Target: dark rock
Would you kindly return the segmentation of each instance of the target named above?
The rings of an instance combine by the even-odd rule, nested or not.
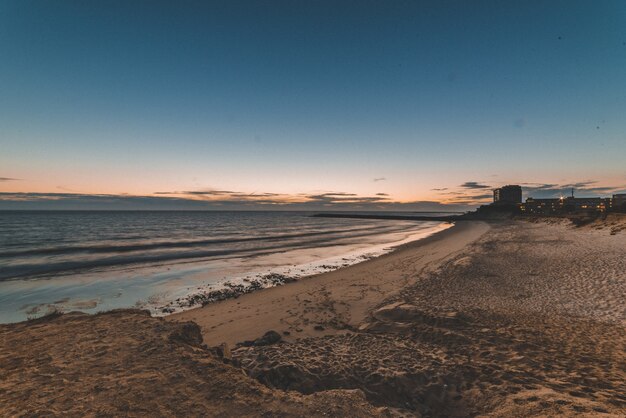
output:
[[[264,283],[268,285],[274,286],[278,286],[295,281],[295,279],[291,277],[276,273],[271,273],[261,277],[260,280]]]
[[[272,273],[256,279],[251,279],[247,278],[243,280],[246,284],[237,284],[230,282],[225,282],[223,289],[209,291],[188,296],[184,300],[187,306],[193,306],[197,304],[204,306],[211,303],[231,299],[235,299],[245,294],[268,287],[278,286],[295,281],[296,279],[276,273]]]
[[[222,359],[224,363],[228,363],[232,362],[232,354],[230,349],[227,343],[223,343],[216,347],[216,354]]]
[[[315,327],[314,325],[314,330],[319,331],[323,331],[326,329],[321,325],[316,325]]]
[[[200,327],[196,324],[192,322],[186,322],[188,323],[181,324],[179,328],[170,334],[169,339],[171,342],[188,344],[189,345],[199,347],[201,346],[203,341]]]
[[[282,337],[275,331],[271,330],[267,332],[266,332],[263,336],[255,340],[253,344],[255,346],[262,346],[271,345],[281,341]]]
[[[236,343],[236,346],[239,347],[251,347],[254,345],[255,341],[247,340],[244,341]]]

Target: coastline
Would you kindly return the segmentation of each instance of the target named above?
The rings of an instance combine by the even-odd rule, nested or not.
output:
[[[378,214],[362,214],[342,213],[338,213],[316,213],[311,217],[328,218],[364,219],[389,220],[398,220],[421,221],[430,221],[453,222],[469,220],[473,218],[461,214],[438,216],[408,215]]]
[[[184,416],[307,416],[456,417],[477,416],[497,418],[559,416],[620,417],[626,409],[626,312],[622,304],[626,293],[626,234],[609,221],[606,225],[577,226],[519,221],[465,222],[372,260],[163,318],[150,317],[146,311],[120,310],[94,315],[71,313],[0,326],[0,368],[4,373],[0,389],[4,411],[82,415],[141,416],[156,410]]]
[[[378,258],[398,250],[409,244],[415,244],[454,227],[455,223],[445,222],[440,222],[437,226],[425,231],[419,231],[399,241],[383,244],[373,245],[350,251],[337,256],[325,257],[319,260],[299,265],[286,264],[266,270],[250,273],[244,276],[236,276],[217,283],[191,288],[187,294],[163,305],[151,306],[147,304],[136,307],[143,308],[149,308],[153,316],[169,316],[206,306],[210,304],[238,298],[245,295],[262,290],[280,286],[349,267]],[[281,253],[274,256],[280,257]]]
[[[201,327],[207,345],[229,344],[233,345],[241,341],[255,339],[270,330],[280,331],[288,341],[300,337],[327,335],[358,328],[366,317],[368,312],[383,300],[398,292],[414,280],[402,270],[407,262],[414,263],[413,270],[416,275],[434,269],[442,261],[478,238],[489,230],[488,224],[481,222],[465,222],[436,233],[427,237],[398,246],[393,251],[372,259],[336,270],[306,277],[283,286],[269,288],[242,295],[235,299],[230,299],[166,316],[168,321],[193,321]]]
[[[77,223],[77,230],[87,221],[98,224],[89,236],[80,236],[67,230],[67,237],[58,236],[58,245],[26,236],[15,249],[8,245],[0,248],[0,270],[4,272],[0,294],[0,317],[4,323],[17,322],[37,317],[53,311],[97,313],[106,310],[132,308],[147,309],[158,316],[188,309],[201,304],[232,297],[257,289],[274,286],[303,277],[339,268],[381,255],[401,243],[420,238],[450,225],[437,221],[421,222],[314,219],[299,212],[277,213],[241,213],[202,214],[174,213],[168,227],[158,231],[141,229],[144,221],[138,214],[109,215],[89,212],[88,217]],[[31,222],[31,228],[58,231],[68,219],[67,214],[58,214],[51,218],[27,217],[23,220],[20,213],[6,223]],[[163,214],[150,214],[149,222],[166,222]],[[54,271],[69,265],[74,266],[66,271],[40,275],[36,271]],[[105,228],[111,215],[116,221],[113,228]],[[181,225],[192,225],[190,236]],[[11,276],[11,271],[18,272],[23,276]],[[129,236],[124,235],[127,230],[135,231]]]

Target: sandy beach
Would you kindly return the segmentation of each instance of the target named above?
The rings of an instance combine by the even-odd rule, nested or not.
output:
[[[623,416],[626,409],[626,308],[626,235],[619,227],[623,221],[613,219],[614,225],[597,224],[576,228],[563,222],[461,222],[447,230],[370,261],[160,319],[133,310],[90,316],[76,313],[0,327],[0,408],[9,414],[92,415],[150,415],[227,416],[489,416],[493,417],[560,416]]]
[[[424,239],[400,247],[392,253],[353,266],[314,276],[280,287],[258,291],[241,297],[166,317],[168,320],[193,321],[201,326],[207,344],[216,345],[225,342],[231,345],[241,341],[255,339],[268,330],[275,330],[282,333],[285,340],[290,341],[304,337],[314,337],[345,332],[358,329],[373,308],[394,295],[431,269],[435,268],[442,260],[461,250],[468,244],[477,239],[489,229],[487,223],[461,223],[453,228]]]
[[[12,1],[0,1],[0,372],[0,417],[261,417],[518,418],[597,417],[626,418],[626,73],[626,1],[523,2],[465,1],[335,1]]]

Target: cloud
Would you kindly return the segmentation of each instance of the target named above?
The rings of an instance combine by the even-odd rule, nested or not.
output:
[[[328,192],[326,193],[314,195],[308,195],[311,196],[316,196],[335,197],[353,197],[358,195],[354,193],[340,192]]]
[[[450,204],[470,205],[475,206],[483,204],[488,203],[492,200],[493,196],[491,193],[487,194],[473,194],[457,193],[453,196],[448,199],[444,200],[445,203]]]
[[[67,192],[80,193],[75,190],[62,186],[58,185],[60,186],[56,186],[56,189],[61,190],[65,192]]]
[[[521,183],[520,185],[524,188],[522,189],[531,190],[546,190],[554,188],[558,186],[557,184],[550,184],[530,183]]]
[[[184,191],[162,192],[156,192],[153,194],[160,195],[206,195],[215,196],[232,195],[237,193],[232,191],[218,190],[201,190],[199,191]]]
[[[365,196],[359,196],[353,193],[337,192],[305,195],[306,200],[313,202],[333,204],[354,204],[358,205],[363,204],[380,202],[388,200],[388,198],[379,195],[371,197]]]
[[[9,181],[19,181],[20,179],[5,177],[0,177],[0,182]]]
[[[522,188],[525,195],[529,197],[540,198],[551,198],[570,195],[573,188],[575,196],[609,196],[613,194],[623,193],[626,189],[626,185],[612,186],[596,186],[600,182],[593,180],[588,180],[574,183],[560,184],[544,183],[546,184],[536,183],[522,183]]]
[[[460,200],[455,200],[449,201],[444,204],[448,205],[452,205],[471,206],[475,206],[481,203],[482,202],[477,202],[471,199],[458,199]]]
[[[153,194],[160,196],[174,196],[182,198],[188,198],[196,200],[202,200],[214,202],[217,204],[252,202],[264,202],[270,204],[275,204],[284,203],[286,196],[274,193],[268,193],[264,192],[260,193],[256,192],[252,193],[247,193],[224,190],[191,190],[189,191],[157,192]],[[275,203],[272,198],[279,198]]]
[[[374,182],[386,181],[387,179],[384,177],[380,177],[378,178],[374,178],[373,181]]]
[[[247,193],[233,192],[229,194],[213,191],[203,191],[204,193],[163,192],[148,196],[141,196],[105,194],[57,193],[20,193],[0,192],[0,209],[29,210],[225,210],[286,210],[319,211],[327,210],[338,211],[464,211],[472,209],[463,203],[445,204],[440,202],[430,201],[396,202],[391,200],[387,194],[379,193],[374,196],[359,196],[353,193],[341,192],[331,192],[291,195],[286,195],[271,193]]]
[[[482,184],[479,182],[472,181],[468,181],[459,186],[460,187],[467,189],[486,189],[491,188],[491,186]]]
[[[446,188],[448,187],[430,189],[433,191],[437,191],[440,196],[441,194],[441,201],[446,204],[465,205],[475,207],[489,202],[493,197],[492,193],[486,191],[485,189],[489,189],[492,187],[476,181],[468,181],[454,188]]]
[[[324,205],[351,204],[359,205],[363,204],[379,202],[387,200],[386,195],[366,196],[359,196],[355,193],[341,192],[324,192],[307,194],[303,193],[293,195],[264,192],[245,193],[226,190],[200,190],[194,191],[155,192],[155,195],[162,196],[185,198],[195,200],[203,200],[218,205],[232,205],[236,204],[243,205],[309,205],[320,204]]]
[[[469,196],[474,200],[480,200],[487,199],[491,199],[493,198],[493,194],[489,193],[490,194],[485,194],[475,195]]]

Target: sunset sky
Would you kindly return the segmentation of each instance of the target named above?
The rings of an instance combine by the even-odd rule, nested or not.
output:
[[[465,209],[489,200],[493,187],[510,183],[523,184],[526,195],[555,196],[574,186],[579,195],[605,195],[626,190],[626,1],[611,1],[235,1],[14,1],[0,2],[0,209],[31,208],[150,208],[155,209],[250,208],[347,208],[405,210]]]

